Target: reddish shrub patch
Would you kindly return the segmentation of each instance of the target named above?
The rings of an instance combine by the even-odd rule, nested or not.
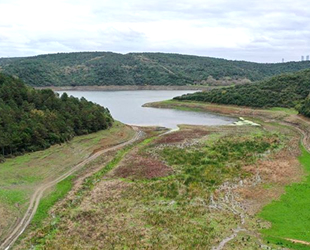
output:
[[[176,132],[170,133],[163,136],[158,140],[157,139],[156,143],[161,144],[168,144],[179,143],[189,139],[192,139],[199,138],[206,135],[210,133],[210,132],[203,130],[197,129],[193,129],[191,130],[183,130]]]
[[[168,176],[168,175],[172,174],[173,170],[162,162],[152,157],[148,156],[143,156],[139,155],[135,154],[137,155],[132,155],[129,159],[124,162],[114,171],[114,175],[120,177],[124,178],[137,179],[145,179],[143,178],[149,179]]]

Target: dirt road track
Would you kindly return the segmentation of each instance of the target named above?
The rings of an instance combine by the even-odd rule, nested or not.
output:
[[[29,206],[24,216],[0,246],[0,250],[6,250],[10,248],[24,231],[30,223],[37,210],[39,203],[43,195],[44,191],[60,182],[80,169],[103,154],[113,150],[117,150],[138,140],[143,136],[143,132],[138,130],[137,128],[133,128],[136,132],[135,136],[130,140],[114,146],[97,152],[69,170],[68,172],[60,176],[56,179],[48,183],[42,184],[35,192],[31,197]]]

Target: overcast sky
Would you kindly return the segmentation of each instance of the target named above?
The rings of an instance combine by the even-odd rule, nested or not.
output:
[[[50,1],[34,0],[0,0],[0,57],[28,56],[48,53],[82,51],[110,51],[122,53],[135,52],[168,52],[262,62],[279,62],[283,58],[287,61],[299,61],[302,55],[310,55],[310,4],[308,0],[178,0],[174,1],[160,0],[57,0]]]

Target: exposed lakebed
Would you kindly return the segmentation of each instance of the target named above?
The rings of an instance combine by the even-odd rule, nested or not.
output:
[[[194,92],[195,91],[182,90],[184,91],[176,90],[137,90],[133,91],[64,91],[69,95],[80,98],[83,97],[88,100],[108,108],[115,119],[127,124],[133,125],[150,126],[155,125],[170,128],[176,128],[178,124],[205,125],[225,125],[230,124],[236,120],[234,118],[213,114],[201,112],[184,111],[180,110],[151,108],[147,107],[142,107],[143,104],[151,102],[161,101],[185,94]],[[63,93],[63,91],[58,91],[59,95]]]

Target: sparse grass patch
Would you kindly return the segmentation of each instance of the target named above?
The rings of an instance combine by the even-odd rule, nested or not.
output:
[[[276,107],[272,107],[274,108],[270,108],[269,110],[274,111],[280,111],[284,112],[288,114],[298,114],[298,111],[296,109],[292,108],[288,108]]]
[[[24,203],[27,200],[28,192],[24,190],[12,190],[0,189],[0,202],[3,203],[7,204],[10,206],[14,206],[18,204],[20,205]]]
[[[103,176],[114,168],[122,159],[126,153],[128,153],[133,146],[134,145],[130,145],[125,148],[121,150],[119,150],[117,154],[113,159],[113,160],[108,163],[104,168],[93,175],[85,179],[83,186],[83,187],[78,195],[81,196],[83,192],[84,193],[91,190],[95,185],[96,183],[100,182]]]
[[[225,181],[244,177],[246,174],[241,167],[248,164],[253,164],[258,157],[268,151],[276,149],[280,144],[280,140],[276,134],[267,134],[261,135],[259,134],[254,136],[238,137],[226,137],[215,140],[212,144],[210,142],[206,145],[202,147],[200,146],[194,148],[167,147],[162,150],[161,155],[176,171],[176,177],[179,181],[187,186],[190,190],[205,189],[210,189],[212,190]]]

